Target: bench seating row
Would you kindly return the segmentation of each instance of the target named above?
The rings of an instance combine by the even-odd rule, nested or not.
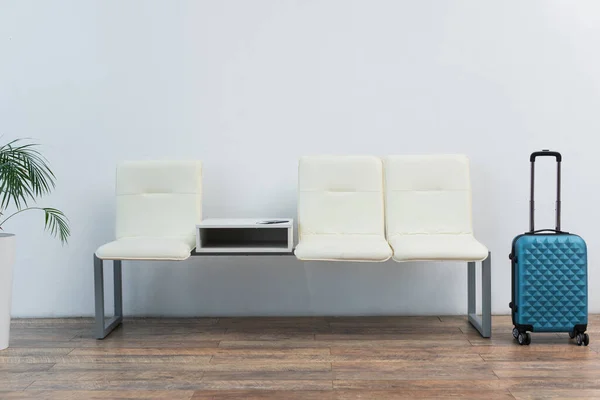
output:
[[[468,265],[468,319],[485,338],[491,336],[491,252],[473,236],[469,159],[463,155],[404,155],[387,157],[332,155],[300,157],[298,169],[298,242],[293,254],[301,261],[337,261],[382,262],[392,258],[397,262],[420,261],[466,261]],[[196,246],[196,225],[202,221],[202,163],[198,161],[129,161],[118,165],[116,179],[116,239],[97,248],[94,254],[94,268],[96,323],[96,337],[102,339],[121,323],[123,315],[121,265],[125,260],[178,261],[188,259]],[[114,271],[114,317],[106,321],[104,309],[104,289],[103,260],[112,260]],[[482,260],[482,318],[475,315],[475,264]]]
[[[381,159],[373,156],[309,156],[300,158],[298,180],[298,244],[294,252],[300,260],[354,261],[382,262],[392,257],[396,261],[450,260],[481,261],[487,257],[488,249],[474,238],[472,226],[470,170],[467,157],[460,155],[435,155],[431,156],[392,156]],[[117,172],[116,197],[116,240],[102,246],[95,252],[100,259],[143,260],[183,260],[188,258],[195,245],[195,225],[202,220],[202,167],[199,161],[126,162],[120,165]]]

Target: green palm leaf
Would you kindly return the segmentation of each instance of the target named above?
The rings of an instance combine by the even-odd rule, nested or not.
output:
[[[0,202],[0,209],[6,209],[11,203],[20,209],[22,205],[27,206],[29,200],[33,200],[37,197],[42,196],[50,192],[55,186],[54,179],[54,175],[50,169],[46,159],[38,151],[35,144],[29,144],[19,145],[19,138],[0,147],[0,192],[2,195]]]
[[[52,208],[44,208],[45,218],[45,228],[50,231],[53,236],[59,236],[62,243],[66,243],[68,238],[70,235],[70,228],[69,228],[66,216],[59,210]]]
[[[17,139],[0,146],[0,216],[4,210],[12,204],[16,207],[17,211],[0,222],[0,230],[7,220],[24,211],[35,209],[43,210],[45,215],[45,227],[54,237],[58,236],[62,242],[66,243],[70,234],[70,230],[66,216],[59,210],[52,208],[28,207],[29,202],[49,193],[55,186],[55,177],[46,160],[37,149],[37,145],[32,143],[21,144],[21,140]]]

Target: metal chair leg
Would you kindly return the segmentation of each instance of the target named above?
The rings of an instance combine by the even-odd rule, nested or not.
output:
[[[478,330],[482,337],[487,338],[491,337],[491,256],[490,251],[487,258],[481,262],[482,268],[482,314],[480,318],[476,312],[476,277],[475,262],[468,262],[468,321]]]
[[[94,254],[94,274],[95,296],[95,337],[98,339],[103,339],[107,336],[118,326],[122,323],[123,316],[122,299],[122,275],[121,260],[113,260],[114,278],[114,316],[107,320],[105,316],[104,301],[104,274],[103,261]]]

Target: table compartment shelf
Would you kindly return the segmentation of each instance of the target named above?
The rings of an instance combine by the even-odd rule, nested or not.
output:
[[[239,252],[248,253],[263,253],[292,251],[293,245],[292,220],[286,220],[282,223],[276,224],[262,224],[263,220],[223,220],[209,219],[196,226],[196,253],[235,253]]]

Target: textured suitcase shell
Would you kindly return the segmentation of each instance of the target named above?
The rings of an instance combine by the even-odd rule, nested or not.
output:
[[[560,234],[526,234],[518,236],[514,242],[514,298],[513,321],[516,326],[526,326],[528,330],[540,332],[571,332],[576,326],[587,325],[588,321],[587,249],[586,244],[580,236],[562,233]]]

